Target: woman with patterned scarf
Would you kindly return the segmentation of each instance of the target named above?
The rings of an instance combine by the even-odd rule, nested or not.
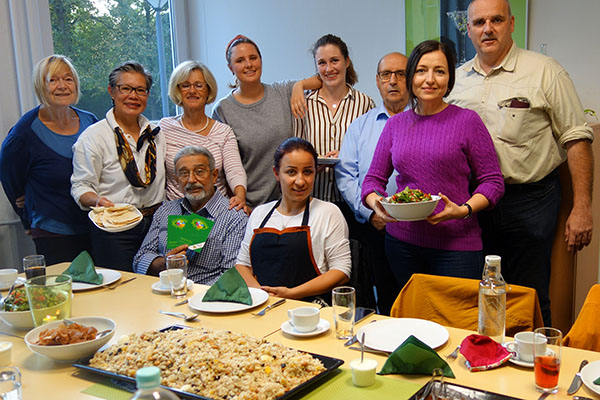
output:
[[[101,266],[128,271],[132,271],[132,260],[146,234],[152,220],[152,215],[164,199],[165,191],[165,142],[159,128],[151,125],[149,120],[141,114],[145,110],[153,77],[136,61],[127,61],[110,72],[108,90],[114,105],[106,114],[106,118],[87,128],[74,145],[73,168],[71,195],[83,210],[96,206],[112,206],[118,203],[126,203],[137,207],[144,216],[143,222],[125,232],[111,233],[103,231],[95,226],[91,227],[92,255],[96,266]]]

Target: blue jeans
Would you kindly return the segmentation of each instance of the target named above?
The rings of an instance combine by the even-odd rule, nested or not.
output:
[[[457,251],[434,249],[413,245],[399,240],[386,233],[385,238],[385,247],[387,256],[393,273],[400,288],[404,287],[413,273],[420,273],[443,276],[477,279],[481,279],[482,275],[484,260],[482,251]]]
[[[505,194],[498,204],[488,212],[481,212],[478,216],[481,228],[485,254],[496,254],[502,257],[501,272],[507,283],[525,286],[536,289],[539,299],[545,326],[551,326],[551,318],[549,292],[552,244],[556,229],[557,217],[560,206],[560,183],[557,171],[553,171],[546,178],[534,183],[513,185],[509,184],[505,186]]]

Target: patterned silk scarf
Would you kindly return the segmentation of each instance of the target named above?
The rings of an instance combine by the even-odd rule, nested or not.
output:
[[[115,127],[114,130],[119,160],[122,168],[130,184],[135,187],[147,187],[153,182],[156,176],[156,144],[153,138],[160,132],[160,127],[151,130],[149,124],[138,140],[136,149],[138,152],[142,148],[144,140],[147,140],[149,144],[145,156],[145,165],[144,170],[146,179],[142,180],[130,147],[121,130],[119,127]]]

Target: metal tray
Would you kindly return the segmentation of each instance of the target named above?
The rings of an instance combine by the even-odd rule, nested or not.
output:
[[[437,399],[442,400],[459,400],[522,400],[522,399],[499,394],[456,384],[447,382],[433,381],[433,390],[440,394],[438,394]],[[429,383],[427,383],[420,390],[408,399],[411,400],[419,400],[423,399],[423,395]],[[429,400],[432,398],[430,393],[425,399]],[[439,387],[443,384],[443,388]]]
[[[326,369],[322,372],[309,380],[297,386],[283,395],[275,399],[280,400],[286,399],[304,389],[315,384],[336,370],[344,361],[340,359],[330,357],[312,353],[307,353],[321,361]],[[111,378],[117,381],[135,385],[135,378],[118,374],[89,366],[89,362],[92,357],[80,360],[73,365],[74,367]],[[182,391],[178,389],[161,386],[175,393],[182,398],[192,399],[215,400],[206,397]],[[160,330],[161,332],[184,329],[188,329],[191,327],[180,325],[173,325]]]

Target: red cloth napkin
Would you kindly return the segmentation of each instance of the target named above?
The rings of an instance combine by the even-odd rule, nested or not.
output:
[[[470,371],[480,371],[498,367],[510,359],[512,355],[507,349],[487,336],[473,334],[468,336],[462,341],[460,349],[461,354],[467,359],[466,364]]]

